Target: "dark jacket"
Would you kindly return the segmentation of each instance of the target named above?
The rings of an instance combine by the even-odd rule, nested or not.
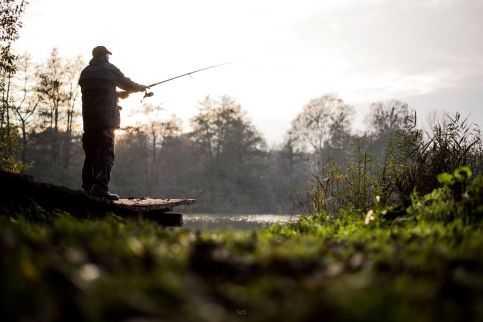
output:
[[[117,103],[118,99],[116,91],[116,86],[129,92],[133,92],[142,91],[144,88],[123,75],[123,73],[115,66],[107,61],[103,56],[99,58],[94,58],[90,61],[89,65],[82,70],[79,81],[82,93],[82,111],[84,131],[95,128],[110,127],[114,127],[118,128],[120,125],[120,115]]]

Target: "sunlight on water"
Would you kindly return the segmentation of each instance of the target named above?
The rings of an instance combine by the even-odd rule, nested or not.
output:
[[[200,229],[203,230],[221,230],[225,229],[244,230],[252,230],[268,226],[277,222],[284,224],[288,223],[292,221],[296,221],[299,217],[298,215],[285,215],[263,214],[244,214],[240,215],[226,214],[183,214],[183,227],[194,230]]]

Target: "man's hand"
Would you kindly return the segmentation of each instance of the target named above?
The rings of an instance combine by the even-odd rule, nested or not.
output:
[[[148,87],[144,85],[139,85],[138,91],[140,92],[145,91],[149,88]]]
[[[129,97],[129,93],[126,91],[120,91],[122,92],[117,92],[118,97],[122,99],[125,99]]]

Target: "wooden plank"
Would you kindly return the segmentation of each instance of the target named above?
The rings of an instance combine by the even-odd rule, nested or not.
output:
[[[191,205],[196,203],[196,199],[164,199],[142,198],[130,198],[126,199],[122,199],[112,202],[117,208],[122,209],[130,209],[141,212],[156,211],[169,211],[178,206],[187,205]]]

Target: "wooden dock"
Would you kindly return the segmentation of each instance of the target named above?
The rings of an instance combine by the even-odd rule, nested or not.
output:
[[[158,199],[146,198],[130,198],[117,200],[112,202],[113,206],[119,209],[128,209],[134,211],[146,212],[147,211],[157,211],[161,212],[172,211],[174,207],[185,205],[191,205],[196,203],[196,199]]]
[[[127,217],[136,218],[140,220],[153,220],[162,225],[167,226],[182,226],[182,213],[171,213],[175,207],[192,205],[196,203],[196,199],[166,199],[134,198],[122,199],[115,201],[108,200],[91,196],[79,190],[75,190],[60,186],[44,183],[34,181],[33,177],[26,175],[16,174],[0,171],[0,202],[5,202],[11,200],[17,200],[20,202],[29,198],[34,200],[40,205],[48,210],[57,209],[66,211],[77,217],[86,218],[96,218],[104,216],[110,212],[123,217]]]
[[[123,214],[129,216],[136,216],[139,218],[151,220],[155,221],[165,226],[182,226],[182,214],[178,213],[172,213],[174,207],[192,205],[196,203],[196,199],[163,199],[141,198],[130,198],[126,199],[122,199],[111,202],[111,207],[115,213]]]

